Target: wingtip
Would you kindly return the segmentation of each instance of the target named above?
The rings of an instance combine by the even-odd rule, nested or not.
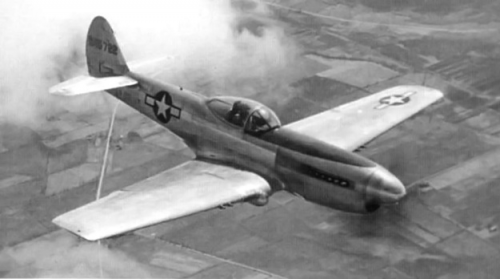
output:
[[[66,96],[70,94],[70,91],[66,89],[62,88],[56,85],[56,86],[49,88],[49,94],[54,95],[62,96]]]
[[[433,88],[429,88],[433,95],[431,96],[433,96],[435,100],[434,102],[441,100],[443,97],[444,99],[444,93],[440,90]]]
[[[444,97],[444,94],[441,90],[435,89],[437,92],[438,95],[439,93],[439,97],[442,98]]]
[[[436,101],[444,97],[444,93],[441,90],[434,88],[422,85],[410,85],[406,87],[408,87],[411,89],[420,90],[418,91],[422,91],[427,95],[431,95],[428,97],[435,99]]]
[[[103,238],[95,235],[89,234],[86,232],[77,227],[66,220],[65,214],[62,214],[53,219],[52,222],[53,223],[59,227],[79,236],[80,237],[85,239],[86,240],[91,241],[95,241],[99,240]]]

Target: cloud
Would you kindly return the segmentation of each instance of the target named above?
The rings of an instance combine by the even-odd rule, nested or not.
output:
[[[142,278],[151,277],[151,274],[144,265],[139,263],[122,252],[106,248],[96,243],[80,242],[77,237],[66,232],[60,231],[13,247],[3,249],[0,253],[0,273],[6,272],[5,277],[32,277],[55,278],[85,277],[96,278],[100,277],[111,278]]]
[[[297,49],[291,40],[287,38],[281,26],[268,18],[270,12],[265,5],[249,1],[239,2],[226,0],[148,1],[105,1],[22,0],[3,3],[0,33],[2,40],[0,63],[0,119],[35,126],[40,125],[46,117],[63,110],[84,111],[103,102],[103,94],[93,94],[69,99],[47,95],[47,91],[50,86],[74,76],[86,73],[84,50],[85,35],[92,18],[98,15],[106,17],[111,24],[127,60],[150,59],[168,55],[173,58],[167,63],[157,64],[163,70],[156,76],[162,80],[180,84],[189,89],[209,94],[250,95],[256,92],[276,88],[283,76],[292,69]]]

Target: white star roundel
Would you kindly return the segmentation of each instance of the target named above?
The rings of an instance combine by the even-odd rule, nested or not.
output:
[[[403,94],[396,94],[384,97],[379,100],[379,105],[376,106],[375,109],[382,109],[386,108],[390,106],[396,106],[403,105],[409,102],[410,100],[410,96],[416,93],[415,91],[409,91]]]

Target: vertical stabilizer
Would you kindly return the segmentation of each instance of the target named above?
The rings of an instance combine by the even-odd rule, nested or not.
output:
[[[98,16],[93,19],[93,20],[89,28],[86,44],[86,53],[89,75],[95,77],[101,77],[120,76],[125,74],[129,71],[120,48],[117,43],[111,27],[105,18]]]

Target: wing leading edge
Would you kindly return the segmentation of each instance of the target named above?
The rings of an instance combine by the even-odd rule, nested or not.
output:
[[[122,190],[114,192],[101,199],[59,216],[53,220],[54,223],[89,240],[97,240],[147,226],[174,219],[213,208],[223,204],[239,201],[251,197],[261,195],[268,195],[271,189],[266,180],[256,174],[227,167],[198,161],[191,161],[130,186]]]
[[[305,134],[323,141],[351,151],[368,142],[440,99],[444,96],[439,90],[421,86],[396,86],[371,95],[326,111],[303,119],[285,126],[287,128]]]

